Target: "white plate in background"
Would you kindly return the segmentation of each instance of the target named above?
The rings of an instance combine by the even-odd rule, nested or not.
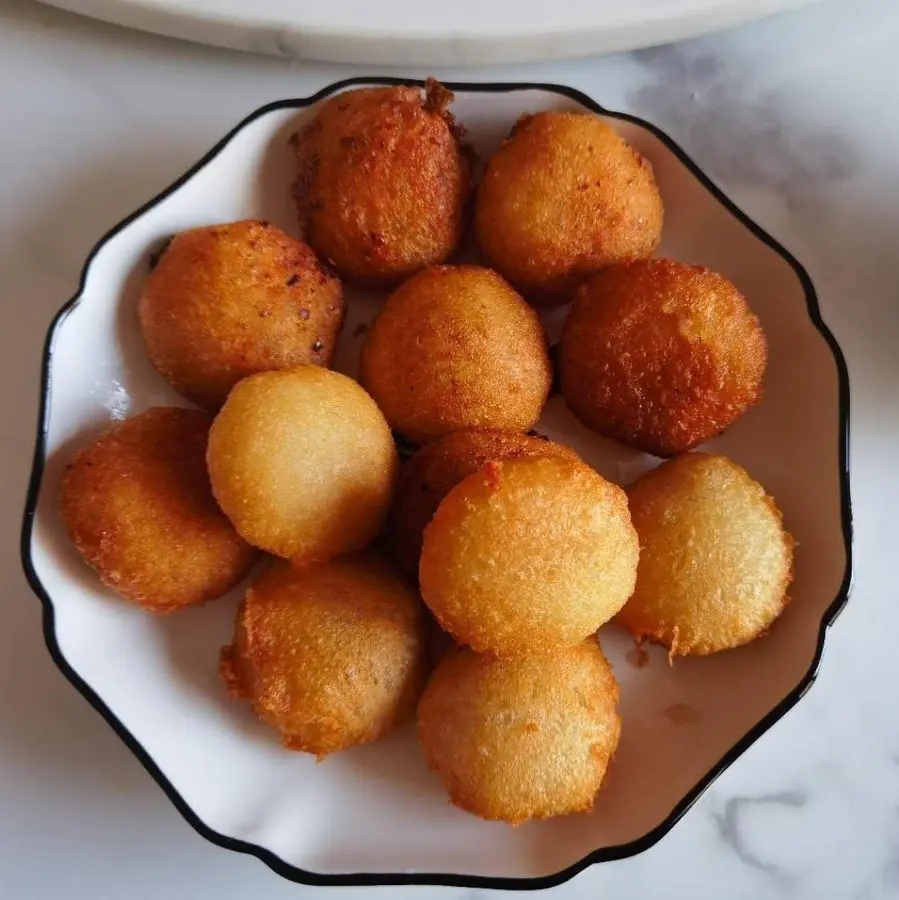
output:
[[[725,28],[807,4],[814,0],[537,0],[454,0],[448,3],[419,3],[412,0],[336,0],[314,3],[297,0],[43,0],[51,5],[115,24],[207,44],[273,55],[341,63],[392,66],[475,66],[537,61],[627,50],[679,40]]]

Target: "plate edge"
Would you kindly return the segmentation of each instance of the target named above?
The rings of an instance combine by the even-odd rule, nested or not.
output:
[[[529,878],[464,875],[448,873],[357,873],[326,875],[295,867],[262,846],[216,832],[193,811],[134,735],[124,726],[87,682],[70,666],[57,642],[53,602],[36,573],[31,556],[33,525],[46,462],[46,439],[52,381],[50,373],[55,337],[68,315],[80,302],[93,259],[112,238],[176,191],[215,158],[241,130],[267,113],[285,109],[302,109],[344,89],[368,85],[423,87],[424,82],[416,79],[360,76],[332,83],[306,98],[280,100],[264,105],[245,117],[177,180],[105,233],[87,255],[76,292],[53,317],[42,353],[37,433],[24,511],[20,545],[21,564],[31,589],[42,603],[44,640],[53,662],[74,687],[105,720],[153,778],[188,823],[202,836],[219,847],[254,856],[287,880],[312,886],[379,886],[432,885],[510,890],[539,890],[563,884],[593,864],[627,858],[646,851],[667,835],[711,784],[803,697],[815,680],[822,659],[827,632],[848,601],[853,575],[853,535],[849,465],[849,374],[841,348],[823,319],[812,280],[797,258],[731,201],[666,132],[640,117],[607,109],[583,92],[568,86],[549,83],[511,82],[446,82],[446,88],[461,92],[500,93],[537,89],[569,98],[596,113],[639,126],[659,139],[712,196],[756,237],[787,262],[803,287],[808,315],[831,351],[838,377],[838,431],[840,508],[846,565],[839,593],[823,613],[812,663],[797,685],[717,761],[660,823],[637,840],[598,849],[557,873]]]

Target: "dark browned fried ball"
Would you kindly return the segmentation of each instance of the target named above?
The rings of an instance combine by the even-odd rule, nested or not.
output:
[[[418,732],[428,763],[441,779],[454,804],[485,819],[519,823],[529,819],[558,816],[591,809],[619,740],[618,687],[609,665],[595,639],[550,653],[502,659],[461,649],[447,651],[432,676],[418,707]]]
[[[402,467],[397,489],[388,521],[391,549],[404,572],[417,577],[424,531],[446,494],[467,477],[482,469],[488,462],[544,456],[578,459],[577,454],[569,447],[541,437],[508,431],[480,429],[470,429],[454,432],[424,446]]]
[[[489,264],[498,270],[531,301],[565,301],[574,287],[610,264],[649,256],[659,244],[663,217],[662,201],[651,168],[612,128],[596,115],[568,112],[545,112],[522,117],[499,151],[490,159],[477,195],[475,222],[477,239]]]
[[[475,266],[440,266],[429,268],[407,281],[390,296],[373,323],[362,350],[360,379],[379,405],[394,430],[415,443],[422,443],[463,428],[476,427],[527,431],[536,424],[551,387],[552,375],[546,334],[535,311],[494,271]]]
[[[772,498],[740,466],[723,456],[691,452],[667,462],[637,480],[628,490],[632,518],[640,539],[641,549],[635,592],[616,619],[641,639],[647,637],[668,647],[671,655],[703,655],[747,643],[766,631],[785,608],[792,571],[794,541],[783,528],[781,515]]]
[[[479,651],[506,656],[546,651],[584,640],[618,612],[632,593],[637,572],[638,541],[629,516],[625,493],[579,460],[544,456],[489,463],[448,492],[425,531],[419,570],[422,597],[443,628],[458,642]]]
[[[376,740],[412,714],[426,677],[425,645],[420,602],[413,590],[376,554],[368,552],[296,568],[278,561],[253,583],[238,611],[233,644],[222,651],[221,673],[234,696],[251,702],[258,716],[280,733],[284,745],[322,757],[336,751]]]
[[[354,381],[345,375],[315,366],[302,366],[293,369],[259,373],[240,382],[232,391],[210,430],[207,454],[208,469],[215,497],[238,531],[249,542],[273,554],[305,563],[363,549],[377,536],[386,518],[396,480],[398,461],[396,448],[388,425],[373,399]]]
[[[570,409],[585,425],[614,440],[665,458],[688,450],[719,434],[760,398],[767,357],[766,340],[758,320],[738,290],[725,277],[699,266],[659,258],[613,267],[595,277],[579,291],[563,329],[559,357],[562,392]]]
[[[256,558],[255,551],[241,539],[214,500],[205,467],[205,450],[212,416],[195,409],[154,408],[117,424],[75,456],[62,475],[60,515],[76,547],[105,584],[132,602],[154,613],[164,613],[220,597],[244,578]]]
[[[218,409],[236,382],[253,373],[308,364],[330,366],[345,312],[340,281],[323,269],[310,247],[268,223],[253,220],[193,229],[175,236],[148,277],[139,304],[141,328],[152,363],[178,392],[206,409]]]
[[[392,286],[422,268],[445,260],[456,248],[462,237],[464,208],[469,190],[469,167],[459,147],[453,118],[447,109],[454,96],[433,81],[425,93],[414,87],[363,88],[344,92],[323,103],[310,123],[294,138],[299,170],[295,191],[301,223],[307,240],[347,279],[366,286]]]

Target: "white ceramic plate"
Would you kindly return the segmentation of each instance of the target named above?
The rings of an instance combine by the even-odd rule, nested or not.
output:
[[[135,301],[152,252],[173,232],[201,224],[258,216],[296,231],[290,192],[294,169],[288,139],[324,95],[362,82],[344,82],[310,99],[275,103],[251,115],[178,182],[101,239],[85,267],[79,292],[58,314],[47,340],[39,434],[23,533],[24,569],[44,605],[46,641],[58,666],[130,746],[193,826],[219,845],[254,854],[285,876],[303,882],[354,884],[427,882],[529,888],[559,883],[591,863],[639,853],[665,834],[711,781],[799,699],[815,677],[826,630],[846,600],[850,577],[850,522],[847,461],[848,379],[840,351],[821,319],[812,285],[798,261],[735,208],[666,136],[647,123],[607,110],[569,88],[519,85],[457,86],[456,111],[481,155],[492,152],[521,112],[551,108],[588,109],[602,114],[653,163],[667,206],[662,253],[721,270],[737,284],[760,316],[771,346],[765,399],[711,446],[732,456],[774,494],[798,543],[792,601],[771,635],[744,648],[701,659],[679,660],[672,669],[656,649],[642,667],[627,637],[610,625],[600,635],[621,683],[624,738],[594,813],[513,828],[479,820],[451,806],[421,758],[411,726],[370,747],[341,753],[316,766],[311,756],[286,751],[246,707],[229,700],[216,672],[218,649],[229,640],[237,596],[160,620],[140,612],[104,589],[65,537],[56,510],[60,471],[74,448],[112,420],[155,404],[183,404],[152,368],[142,348]],[[538,428],[571,444],[606,477],[626,482],[657,461],[599,438],[576,424],[559,397],[552,398]],[[380,302],[378,295],[349,294],[350,312],[338,352],[338,367],[353,373],[364,329]],[[558,332],[561,310],[546,320],[552,335]]]
[[[397,66],[438,66],[481,65],[544,60],[625,50],[688,38],[806,4],[813,0],[567,0],[558,3],[545,0],[455,0],[451,3],[422,4],[411,0],[330,0],[321,4],[292,0],[110,0],[44,0],[54,6],[116,24],[193,41],[260,53],[354,64]]]

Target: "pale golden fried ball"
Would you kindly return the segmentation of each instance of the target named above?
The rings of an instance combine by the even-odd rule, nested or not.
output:
[[[447,651],[432,676],[418,707],[418,732],[428,763],[441,779],[454,804],[485,819],[519,823],[529,819],[558,816],[591,809],[619,740],[620,720],[617,711],[618,687],[611,669],[595,639],[547,654],[500,658],[461,649]]]
[[[238,380],[253,373],[308,364],[330,366],[345,313],[341,282],[322,267],[310,247],[266,222],[250,220],[193,229],[175,236],[146,280],[139,303],[141,328],[152,363],[177,391],[206,409],[218,409]]]
[[[783,528],[781,514],[770,495],[741,468],[727,457],[696,452],[669,461],[637,480],[628,490],[632,518],[640,538],[641,550],[635,593],[616,618],[639,639],[648,638],[669,648],[671,655],[703,655],[747,643],[767,631],[785,607],[792,570],[794,541]]]
[[[435,82],[430,82],[425,95],[416,87],[388,87],[357,89],[340,93],[323,104],[308,125],[294,137],[299,172],[295,191],[301,223],[307,240],[346,279],[367,286],[392,286],[423,267],[444,261],[457,247],[462,237],[463,213],[469,191],[469,166],[460,148],[453,118],[447,109],[454,96]]]
[[[446,494],[464,479],[480,470],[489,462],[541,456],[560,457],[575,460],[579,458],[571,448],[542,437],[501,430],[469,429],[451,433],[424,446],[402,467],[393,504],[388,520],[391,549],[403,570],[417,577],[424,531]]]
[[[314,366],[262,373],[243,380],[234,388],[211,428],[207,459],[214,495],[241,535],[252,544],[278,556],[293,558],[299,563],[363,549],[378,533],[388,510],[398,463],[395,445],[388,425],[374,402],[357,383],[344,375]]]
[[[639,544],[630,519],[625,493],[580,461],[561,458],[535,458],[490,463],[447,493],[425,532],[419,572],[422,597],[444,629],[458,641],[478,651],[506,655],[544,651],[579,642],[594,632],[622,607],[634,588]]]
[[[563,301],[578,284],[608,265],[649,256],[659,244],[663,217],[662,201],[651,168],[611,127],[595,115],[569,112],[545,112],[522,117],[499,151],[489,160],[477,197],[475,220],[477,240],[489,264],[503,274],[530,301]]]
[[[368,552],[296,568],[278,560],[251,586],[238,612],[233,643],[222,650],[220,671],[234,697],[251,702],[257,715],[280,734],[286,747],[323,757],[335,751],[375,741],[412,714],[426,678],[425,646],[420,601],[412,589],[376,554]]]
[[[559,357],[561,388],[570,409],[586,425],[605,436],[657,456],[669,457],[690,449],[716,436],[760,399],[767,358],[766,338],[758,320],[737,288],[723,276],[702,267],[659,258],[610,268],[581,287],[563,328]]]
[[[552,374],[547,337],[536,313],[496,272],[476,266],[440,266],[427,269],[404,283],[390,296],[374,322],[363,347],[361,362],[361,381],[381,407],[392,427],[413,442],[423,443],[462,428],[477,427],[527,431],[536,424],[551,387]]]
[[[60,514],[69,534],[86,562],[96,570],[104,583],[125,598],[148,611],[163,613],[211,600],[226,593],[246,576],[257,555],[240,537],[218,507],[211,492],[205,465],[205,448],[212,417],[200,411],[176,408],[154,408],[117,424],[90,445],[79,451],[65,470],[61,483]]]

